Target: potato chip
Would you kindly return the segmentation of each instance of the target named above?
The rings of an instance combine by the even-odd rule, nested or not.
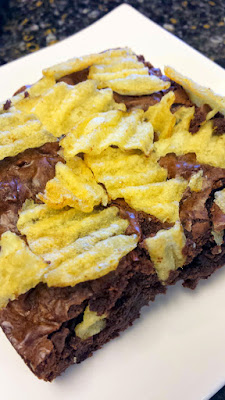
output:
[[[186,241],[182,226],[178,220],[173,227],[169,229],[165,230],[160,230],[155,236],[145,239],[144,242],[157,273],[160,280],[165,281],[168,279],[170,271],[173,271],[183,266],[185,262],[185,258],[183,255],[182,251],[185,245]]]
[[[90,310],[89,306],[87,306],[84,312],[83,319],[83,321],[76,326],[75,329],[76,336],[77,336],[83,340],[85,340],[90,337],[97,334],[103,330],[105,328],[106,324],[106,315],[104,314],[100,316],[98,316],[96,312]]]
[[[0,160],[10,156],[14,156],[20,153],[29,148],[39,147],[43,145],[48,142],[53,142],[57,139],[44,129],[40,121],[33,115],[28,115],[12,109],[12,112],[7,112],[0,114]]]
[[[96,66],[90,68],[90,72],[88,78],[91,79],[96,80],[98,83],[98,88],[106,87],[105,86],[105,81],[107,85],[108,80],[109,81],[117,79],[129,77],[127,76],[135,74],[138,75],[149,75],[148,72],[148,68],[143,66],[142,67],[142,68],[125,69],[121,69],[121,66],[119,60],[118,62],[118,66],[119,66],[118,70],[116,70],[116,66],[114,63],[113,66],[115,70],[112,72],[107,72],[104,69],[110,66],[106,65],[97,66],[98,67],[100,67],[97,73],[92,71],[96,70]],[[139,62],[138,65],[140,64]]]
[[[202,190],[203,184],[203,170],[199,170],[198,172],[192,175],[189,182],[189,186],[191,191],[200,192]]]
[[[149,154],[153,147],[153,129],[151,123],[144,121],[144,111],[139,109],[129,112],[125,112],[117,110],[113,110],[97,114],[82,121],[61,141],[61,145],[64,149],[64,153],[66,157],[72,157],[81,152],[95,155],[100,153],[111,145],[117,146],[124,150],[138,149],[142,151],[146,154]]]
[[[127,48],[123,48],[121,49],[109,50],[101,53],[93,54],[74,58],[62,63],[60,63],[44,70],[43,69],[43,74],[49,77],[53,77],[57,80],[64,76],[87,68],[94,64],[100,64],[104,62],[107,63],[108,62],[112,63],[114,58],[117,58],[129,56],[136,59],[131,50]]]
[[[179,203],[186,188],[188,183],[182,179],[171,179],[164,182],[155,183],[142,185],[138,186],[133,186],[122,188],[117,190],[117,196],[125,199],[126,202],[133,208],[138,211],[143,211],[156,217],[163,222],[175,223],[179,218]]]
[[[190,79],[182,75],[172,68],[167,66],[164,70],[166,75],[172,80],[176,82],[182,86],[185,90],[189,96],[193,103],[197,104],[198,107],[202,105],[207,104],[214,110],[214,114],[220,112],[225,116],[225,98],[221,96],[215,94],[212,90],[199,85]]]
[[[38,205],[28,200],[24,206],[20,214],[17,226],[21,233],[25,234],[29,245],[34,253],[43,257],[45,261],[49,262],[49,271],[45,276],[45,282],[50,286],[72,286],[80,282],[101,277],[116,268],[120,259],[136,247],[138,240],[137,235],[133,235],[129,236],[124,234],[128,225],[128,221],[117,216],[119,211],[117,207],[110,207],[102,211],[95,211],[90,214],[86,214],[73,209],[65,210],[54,210],[49,208],[45,205]]]
[[[47,264],[39,257],[31,252],[29,248],[21,238],[14,233],[8,231],[2,234],[0,243],[1,247],[0,256],[0,279],[1,283],[0,288],[0,308],[5,307],[9,300],[13,300],[37,285],[42,280],[43,276],[47,269]]]
[[[114,91],[122,95],[137,96],[145,95],[149,95],[156,92],[170,88],[170,82],[163,80],[154,75],[140,75],[136,73],[128,76],[124,78],[119,78],[111,80],[98,83],[98,87],[103,88],[109,87]]]
[[[194,106],[192,107],[180,107],[174,114],[174,115],[176,119],[176,125],[174,126],[172,134],[173,134],[180,131],[189,131],[190,123],[194,116],[195,112],[195,108]]]
[[[98,90],[94,81],[88,81],[82,82],[74,86],[70,86],[63,82],[58,83],[49,90],[43,94],[35,104],[31,111],[38,117],[43,124],[54,136],[58,137],[68,132],[79,122],[84,118],[99,112],[115,108],[120,108],[125,109],[126,106],[115,103],[111,89]]]
[[[103,183],[106,188],[109,195],[112,199],[116,199],[117,197],[121,196],[120,189],[129,186],[137,186],[166,180],[167,176],[167,170],[159,166],[154,155],[147,157],[142,154],[137,154],[133,152],[124,152],[119,149],[109,147],[98,156],[85,155],[85,161],[93,172],[97,182]]]
[[[22,111],[28,114],[32,113],[32,109],[36,103],[40,96],[53,86],[55,83],[55,78],[44,77],[31,86],[27,88],[25,92],[18,93],[18,94],[10,98],[11,107],[14,106],[18,110]],[[4,107],[5,101],[1,102],[0,103],[0,113],[5,112]],[[26,97],[25,95],[26,92]]]
[[[225,215],[225,189],[223,189],[223,190],[215,192],[215,200],[214,200],[215,202]]]
[[[150,106],[145,113],[145,118],[150,121],[153,126],[154,130],[157,134],[159,138],[163,139],[171,136],[173,128],[176,122],[176,117],[171,113],[170,109],[175,100],[175,94],[171,91],[162,97],[161,101],[153,106]]]
[[[203,125],[201,126],[198,132],[193,135],[188,131],[183,129],[179,130],[177,126],[172,134],[172,136],[163,140],[160,140],[154,143],[154,148],[156,152],[157,157],[165,156],[167,154],[173,152],[178,156],[183,155],[189,153],[195,153],[198,163],[208,164],[212,166],[218,167],[225,168],[225,135],[213,135],[213,126],[212,121],[208,121]]]
[[[102,63],[96,62],[90,67],[88,78],[96,80],[98,88],[109,88],[118,93],[124,95],[144,95],[151,94],[158,91],[170,88],[170,82],[166,82],[154,75],[150,75],[147,67],[141,62],[138,59],[134,54],[131,60],[131,56],[128,53],[126,57],[124,55],[113,58],[104,59]]]
[[[106,207],[108,200],[107,195],[102,186],[97,183],[90,169],[89,169],[81,158],[77,157],[73,159],[68,160],[66,164],[60,162],[56,164],[55,178],[47,182],[44,195],[40,194],[37,196],[51,208],[59,209],[68,206],[73,207],[84,212],[91,212],[95,206],[102,204]]]

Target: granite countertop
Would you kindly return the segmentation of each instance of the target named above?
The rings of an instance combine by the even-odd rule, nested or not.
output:
[[[93,0],[0,0],[0,6],[5,3],[0,12],[2,14],[0,22],[0,65],[59,41],[89,25],[123,2],[118,0],[102,0],[101,2]],[[126,2],[160,25],[174,34],[225,68],[225,5],[224,0],[207,1],[195,0],[190,1],[168,0],[131,0]]]
[[[106,0],[97,1],[93,0],[0,0],[0,65],[1,65],[44,47],[51,45],[86,27],[122,3],[124,1],[114,0],[110,1]],[[225,68],[225,5],[224,0],[205,1],[199,0],[186,1],[174,0],[131,0],[126,2],[148,17],[201,52],[220,65]],[[225,400],[225,387],[212,398],[212,400]]]

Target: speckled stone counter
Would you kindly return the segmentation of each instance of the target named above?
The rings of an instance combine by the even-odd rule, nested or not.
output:
[[[105,0],[98,1],[90,0],[0,0],[0,65],[1,65],[44,47],[51,45],[86,27],[100,18],[123,2],[118,0],[109,1]],[[225,68],[225,0],[206,1],[196,0],[189,1],[169,0],[131,0],[126,2],[151,19],[201,52],[220,65]],[[225,400],[225,387],[211,399],[214,400]]]
[[[118,0],[109,1],[105,0],[100,1],[86,0],[0,0],[1,11],[0,31],[0,64],[6,63],[17,58],[63,39],[89,25],[123,2]],[[179,37],[225,68],[225,4],[224,0],[207,1],[195,0],[190,1],[168,0],[131,0],[126,2],[163,27]]]

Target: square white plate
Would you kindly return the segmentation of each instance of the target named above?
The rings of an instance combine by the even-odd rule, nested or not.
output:
[[[158,296],[155,302],[144,308],[140,319],[117,339],[112,341],[79,366],[70,367],[61,377],[51,384],[40,381],[34,377],[17,354],[4,335],[0,332],[0,384],[2,400],[70,400],[182,400],[196,400],[209,399],[225,382],[225,315],[224,311],[225,299],[225,269],[221,269],[208,280],[200,283],[194,292],[183,288],[179,284],[169,289],[166,296]],[[138,53],[143,55],[156,66],[162,67],[167,63],[200,83],[212,88],[221,94],[225,94],[225,71],[190,47],[140,14],[128,5],[122,5],[93,25],[63,41],[53,46],[0,67],[1,99],[5,99],[23,84],[35,82],[40,76],[41,69],[45,67],[74,56],[121,46],[128,46]]]

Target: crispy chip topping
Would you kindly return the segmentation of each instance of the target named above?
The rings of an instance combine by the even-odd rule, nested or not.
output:
[[[163,222],[175,223],[179,218],[179,203],[185,190],[187,186],[187,181],[180,179],[171,179],[164,182],[155,183],[137,186],[130,186],[118,190],[119,195],[117,196],[124,198],[127,203],[133,208],[138,211],[143,211],[149,214],[153,215]]]
[[[40,121],[33,115],[28,115],[23,113],[19,111],[12,110],[12,112],[7,112],[0,115],[0,160],[4,159],[5,157],[14,156],[27,149],[32,148],[39,147],[48,142],[52,142],[56,140],[55,137],[45,130],[42,125]]]
[[[121,188],[134,187],[155,182],[160,182],[166,180],[167,176],[167,170],[159,166],[154,155],[147,157],[142,154],[137,154],[133,152],[124,152],[119,149],[109,147],[98,156],[85,155],[85,161],[90,168],[92,170],[97,181],[104,184],[110,197],[114,199],[121,197]]]
[[[15,234],[9,231],[2,234],[0,243],[1,247],[0,256],[0,279],[1,283],[0,288],[0,308],[5,307],[9,300],[13,300],[21,294],[36,286],[42,279],[47,269],[47,264],[39,257],[31,252],[29,248],[21,238]]]
[[[150,106],[145,113],[145,116],[149,122],[150,121],[153,126],[154,130],[161,139],[163,139],[171,136],[172,132],[174,126],[176,121],[176,117],[171,113],[170,109],[175,100],[175,96],[173,92],[169,92],[163,96],[160,102],[153,106]]]
[[[159,277],[163,281],[167,280],[169,276],[169,272],[177,269],[183,266],[185,262],[185,258],[183,255],[182,251],[186,243],[186,239],[184,234],[183,229],[179,221],[177,221],[175,225],[171,228],[167,230],[161,230],[153,237],[146,238],[144,242],[149,252],[149,254]]]
[[[55,178],[47,182],[44,195],[40,194],[38,197],[51,208],[59,209],[68,206],[76,208],[78,210],[85,212],[91,212],[95,206],[102,204],[106,207],[108,200],[107,195],[103,187],[96,182],[90,169],[89,169],[81,158],[77,157],[73,159],[68,160],[65,165],[61,162],[57,163],[56,168]]]
[[[163,80],[154,75],[148,75],[148,68],[139,69],[138,67],[137,71],[132,70],[125,72],[120,70],[121,66],[120,65],[121,59],[118,59],[118,71],[113,73],[105,73],[102,67],[102,73],[94,74],[91,73],[91,68],[90,71],[89,78],[96,79],[99,88],[103,88],[110,87],[114,91],[122,95],[133,95],[131,96],[139,95],[148,95],[158,91],[168,89],[170,86],[170,82]]]
[[[177,72],[176,70],[172,68],[167,66],[164,70],[166,75],[172,80],[176,82],[182,86],[185,90],[189,96],[192,101],[198,106],[202,105],[207,104],[214,110],[214,114],[220,112],[225,116],[225,98],[221,96],[215,94],[212,90],[199,85],[190,79]],[[212,117],[212,113],[210,117]]]
[[[118,217],[118,211],[117,207],[111,207],[101,211],[95,211],[90,214],[85,214],[74,209],[64,210],[54,210],[49,208],[45,205],[36,205],[32,202],[26,202],[18,221],[18,228],[21,233],[25,234],[29,245],[32,251],[36,254],[42,256],[44,260],[50,262],[50,270],[45,276],[45,282],[50,286],[72,286],[80,282],[101,277],[116,268],[120,259],[136,247],[138,240],[136,235],[126,236],[125,232],[128,225],[128,221]]]
[[[140,109],[127,112],[125,105],[116,103],[113,96],[113,91],[125,96],[138,96],[149,95],[169,88],[171,83],[149,73],[149,69],[128,47],[72,59],[44,70],[44,76],[24,93],[20,93],[0,105],[0,159],[14,156],[29,148],[37,148],[48,142],[53,142],[60,138],[61,154],[65,162],[58,162],[55,169],[55,177],[47,182],[44,192],[37,195],[44,204],[36,204],[32,201],[26,201],[20,213],[17,226],[21,234],[26,236],[26,242],[16,235],[8,231],[1,236],[0,273],[2,277],[0,292],[0,308],[42,281],[49,286],[72,286],[84,281],[97,279],[116,269],[120,260],[137,246],[138,236],[126,234],[129,221],[121,218],[117,207],[106,206],[111,201],[122,197],[131,208],[157,217],[160,221],[175,224],[172,228],[159,231],[155,236],[147,238],[144,242],[160,279],[166,282],[170,271],[182,267],[186,261],[182,252],[186,241],[179,219],[179,203],[187,186],[192,191],[201,192],[203,183],[203,170],[191,176],[189,183],[181,178],[167,179],[167,170],[159,165],[158,160],[169,153],[180,155],[194,152],[199,163],[225,168],[225,135],[215,134],[215,120],[211,120],[219,112],[225,115],[225,99],[198,85],[169,67],[165,68],[166,75],[184,88],[192,101],[198,106],[208,104],[206,119],[196,125],[201,127],[195,134],[189,133],[190,123],[197,120],[196,107],[180,107],[172,114],[171,107],[175,101],[173,89],[165,94],[157,104],[150,106],[146,112]],[[86,307],[83,320],[76,328],[76,335],[84,340],[104,329],[106,316],[98,316]],[[63,76],[84,70],[89,74],[86,81],[73,85],[58,81]],[[225,189],[215,193],[215,202],[225,214]],[[217,233],[213,233],[218,244],[221,240]]]
[[[225,135],[218,136],[213,134],[213,121],[208,121],[203,125],[201,126],[198,132],[193,135],[187,130],[182,129],[182,122],[181,125],[181,129],[178,128],[180,123],[173,132],[171,137],[155,142],[154,146],[157,156],[160,157],[172,152],[176,153],[177,156],[189,153],[195,153],[199,163],[208,164],[217,167],[225,168]]]
[[[122,49],[110,50],[101,53],[93,54],[80,57],[76,57],[67,61],[53,66],[44,70],[43,69],[43,74],[49,77],[53,77],[57,80],[64,76],[87,68],[94,64],[98,64],[105,63],[111,64],[114,58],[126,57],[130,57],[136,61],[136,57],[130,49],[126,48],[120,48]]]
[[[36,115],[47,129],[54,135],[58,137],[68,132],[79,122],[86,117],[102,111],[120,107],[113,99],[113,94],[110,89],[98,90],[94,81],[88,81],[82,82],[74,86],[67,85],[66,83],[62,82],[57,83],[39,98],[35,98],[35,104],[31,103],[33,108],[30,111]],[[29,107],[29,101],[33,102],[32,98],[26,100]],[[121,105],[122,109],[126,106]]]
[[[153,147],[153,128],[150,122],[146,122],[144,119],[144,111],[139,109],[130,112],[126,112],[115,110],[97,114],[82,121],[60,142],[64,150],[65,157],[72,157],[81,152],[95,155],[100,153],[111,145],[117,146],[121,149],[125,150],[138,149],[142,151],[146,154],[149,154]]]

